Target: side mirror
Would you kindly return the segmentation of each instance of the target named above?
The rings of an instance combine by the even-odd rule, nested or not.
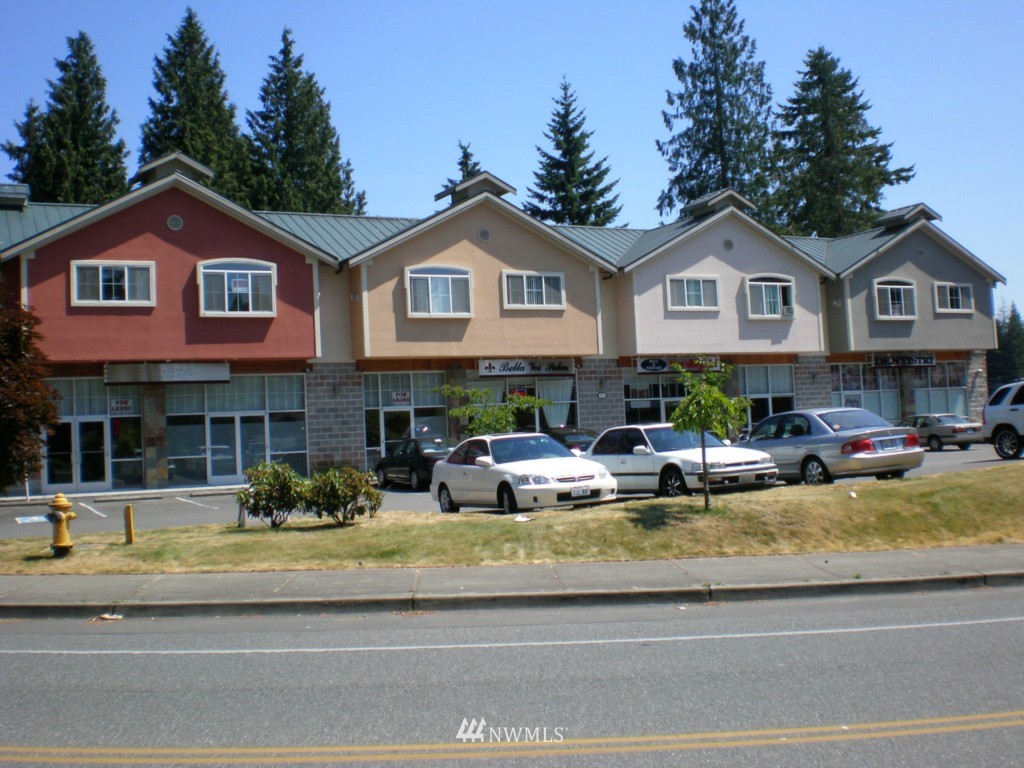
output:
[[[726,446],[730,446],[732,445],[732,441],[727,438],[722,440],[722,443]]]
[[[493,467],[496,464],[491,456],[480,456],[475,459],[475,464],[480,467],[489,468]]]
[[[652,455],[652,451],[646,446],[642,445],[638,445],[633,448],[632,453],[639,456],[645,456]]]

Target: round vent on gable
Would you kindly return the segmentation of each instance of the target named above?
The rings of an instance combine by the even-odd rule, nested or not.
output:
[[[485,228],[479,229],[477,234],[480,241],[486,242],[490,240],[491,234],[489,230]]]
[[[182,217],[178,215],[172,215],[168,217],[167,222],[166,222],[169,229],[176,231],[180,230],[184,227],[184,222]]]
[[[732,239],[724,239],[723,246],[726,251],[732,251],[734,246]]]

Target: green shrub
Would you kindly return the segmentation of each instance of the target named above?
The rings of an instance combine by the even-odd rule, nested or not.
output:
[[[335,520],[338,525],[354,520],[355,516],[367,514],[372,518],[379,509],[384,496],[373,484],[373,474],[369,472],[360,472],[350,466],[339,469],[332,468],[322,473],[317,473],[307,482],[302,507],[304,512],[320,518],[327,516]]]
[[[264,462],[245,471],[245,478],[249,485],[236,494],[236,501],[245,508],[248,516],[268,522],[273,529],[285,525],[292,513],[302,509],[307,481],[288,464]]]

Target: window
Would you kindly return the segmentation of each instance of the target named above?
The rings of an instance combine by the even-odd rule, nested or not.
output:
[[[770,415],[794,409],[795,400],[794,367],[790,365],[738,365],[738,377],[741,394],[750,400],[749,423],[755,424]]]
[[[719,310],[718,289],[718,283],[717,278],[709,277],[678,277],[668,276],[667,280],[670,310]]]
[[[274,316],[275,309],[276,265],[267,262],[218,260],[199,264],[199,284],[202,316]]]
[[[72,304],[80,306],[118,305],[129,306],[153,306],[155,265],[150,262],[99,263],[95,262],[73,262]]]
[[[749,316],[754,319],[769,318],[790,318],[794,316],[793,292],[794,283],[791,277],[766,275],[747,278],[749,309]]]
[[[972,290],[970,285],[964,284],[936,283],[935,287],[936,295],[936,308],[938,312],[961,313],[972,313],[974,308]]]
[[[831,404],[835,407],[848,407],[865,408],[893,422],[899,420],[901,411],[898,372],[896,368],[876,368],[860,364],[831,364]]]
[[[413,317],[467,317],[471,316],[470,285],[470,274],[468,270],[443,267],[426,267],[407,270],[407,286],[408,316]]]
[[[916,318],[915,286],[912,282],[897,280],[875,281],[876,307],[876,319],[911,320]]]
[[[515,309],[564,309],[563,275],[559,273],[513,273],[503,272],[505,291],[505,307]]]

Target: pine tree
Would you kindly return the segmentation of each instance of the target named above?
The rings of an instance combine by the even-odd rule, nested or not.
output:
[[[271,56],[271,66],[260,90],[261,110],[247,113],[247,121],[251,135],[250,147],[254,178],[250,194],[250,208],[283,211],[360,214],[365,212],[365,193],[355,189],[351,161],[342,161],[338,134],[331,122],[330,107],[313,74],[302,71],[303,57],[295,54],[291,30],[286,28],[282,35],[282,48],[277,56]]]
[[[997,314],[996,327],[998,349],[988,351],[987,360],[989,389],[992,390],[1001,385],[1024,377],[1024,323],[1015,303],[1011,303],[1008,309],[1004,303]]]
[[[0,490],[24,479],[40,468],[43,430],[57,424],[59,416],[52,389],[45,381],[46,374],[45,357],[39,348],[40,334],[35,330],[39,320],[12,296],[3,291],[4,286],[0,283]]]
[[[780,126],[775,133],[776,181],[772,196],[772,207],[776,226],[785,233],[837,237],[868,228],[881,210],[880,203],[884,187],[908,182],[915,175],[913,166],[890,169],[891,145],[878,142],[882,130],[867,123],[866,114],[870,107],[851,72],[840,67],[840,61],[823,47],[808,52],[794,96],[789,98],[778,114]]]
[[[673,61],[673,70],[682,87],[678,92],[667,91],[668,111],[662,111],[665,126],[671,132],[679,122],[684,126],[665,141],[656,141],[657,148],[667,161],[672,175],[656,206],[660,214],[665,215],[681,205],[715,191],[732,188],[758,205],[764,201],[767,193],[769,171],[772,92],[765,80],[764,62],[755,59],[756,43],[744,33],[744,22],[739,20],[733,0],[700,0],[699,6],[690,6],[694,16],[682,28],[692,47],[691,61],[678,58]]]
[[[459,178],[448,178],[442,188],[442,190],[446,190],[482,172],[480,164],[476,161],[468,143],[464,144],[460,140],[458,144],[460,151],[460,155],[458,163]]]
[[[158,97],[149,99],[150,115],[141,126],[140,164],[148,163],[176,150],[209,167],[215,174],[209,186],[230,198],[238,200],[244,197],[248,162],[246,145],[240,136],[235,107],[229,100],[218,54],[209,41],[195,11],[190,7],[175,34],[170,36],[162,57],[155,58],[153,85]]]
[[[594,132],[585,130],[585,112],[576,106],[576,95],[564,78],[561,83],[561,97],[552,100],[557,104],[544,136],[553,145],[554,154],[537,147],[540,158],[540,170],[534,173],[536,187],[527,189],[530,201],[524,203],[523,210],[533,217],[559,224],[604,226],[610,224],[622,209],[616,205],[619,196],[610,194],[618,181],[604,183],[610,171],[606,157],[594,163],[594,152],[590,150],[589,141]]]
[[[101,204],[124,193],[127,188],[125,159],[128,153],[124,140],[116,139],[117,115],[106,103],[106,83],[97,60],[92,42],[83,31],[67,40],[69,51],[67,58],[55,62],[59,75],[57,81],[48,81],[49,94],[45,112],[30,102],[26,110],[25,122],[15,124],[23,144],[5,143],[1,148],[15,163],[15,172],[9,175],[13,181],[30,184],[34,201]]]

